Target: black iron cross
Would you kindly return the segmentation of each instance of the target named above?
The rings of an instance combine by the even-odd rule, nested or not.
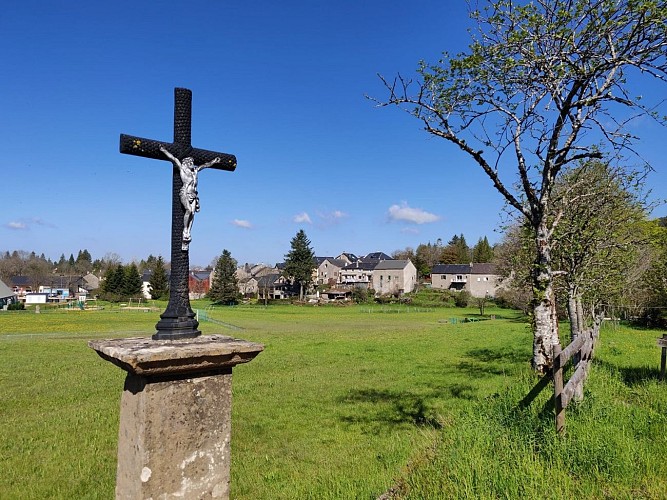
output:
[[[168,340],[198,337],[201,333],[198,329],[198,323],[189,303],[189,240],[184,240],[184,228],[189,233],[184,220],[186,216],[186,207],[182,204],[183,186],[179,163],[197,166],[205,165],[207,167],[221,170],[234,171],[236,167],[236,159],[234,155],[193,148],[191,144],[191,111],[192,91],[184,88],[175,88],[174,120],[174,141],[170,143],[121,134],[120,139],[120,153],[162,160],[171,161],[173,166],[171,264],[170,288],[169,303],[156,326],[157,331],[152,338],[158,340]],[[197,197],[195,181],[194,191],[190,189],[190,197]]]

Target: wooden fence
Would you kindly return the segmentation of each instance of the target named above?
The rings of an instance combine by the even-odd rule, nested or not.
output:
[[[578,386],[583,385],[588,375],[595,342],[599,334],[600,323],[596,322],[594,327],[580,333],[574,341],[564,348],[559,345],[554,346],[554,358],[552,374],[554,385],[554,399],[556,431],[563,434],[565,427],[565,409],[573,398]],[[572,360],[575,369],[568,381],[564,384],[564,370],[569,360]]]

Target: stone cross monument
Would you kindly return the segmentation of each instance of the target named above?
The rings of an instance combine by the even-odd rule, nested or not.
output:
[[[198,211],[197,175],[204,167],[233,171],[237,164],[233,155],[192,148],[190,140],[191,91],[177,87],[175,94],[174,142],[168,143],[121,134],[119,152],[170,161],[173,167],[172,223],[170,296],[168,306],[156,326],[157,332],[150,338],[134,338],[89,341],[89,345],[101,356],[127,372],[121,400],[116,491],[116,499],[165,498],[229,498],[232,381],[232,367],[250,361],[264,349],[262,345],[221,335],[202,335],[189,302],[189,247],[194,213]]]
[[[191,338],[199,336],[198,323],[189,303],[189,244],[191,240],[191,229],[195,211],[199,211],[199,203],[197,189],[197,173],[205,168],[234,171],[237,163],[234,155],[193,148],[191,144],[191,110],[192,94],[189,89],[175,88],[174,120],[174,141],[170,143],[121,134],[120,139],[120,153],[167,161],[173,164],[172,197],[171,269],[169,303],[156,326],[156,332],[152,339],[168,339]]]

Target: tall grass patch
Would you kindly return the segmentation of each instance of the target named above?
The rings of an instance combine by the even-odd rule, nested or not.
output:
[[[567,408],[566,435],[559,436],[555,434],[553,412],[549,404],[553,389],[549,386],[531,406],[522,408],[519,403],[537,381],[531,374],[521,374],[507,391],[490,396],[457,413],[451,426],[445,427],[429,460],[409,469],[394,489],[396,498],[647,498],[664,499],[667,491],[667,466],[663,458],[667,443],[667,390],[658,382],[655,364],[659,356],[655,344],[656,332],[618,328],[603,330],[583,402]],[[621,359],[616,359],[621,351],[628,353]]]

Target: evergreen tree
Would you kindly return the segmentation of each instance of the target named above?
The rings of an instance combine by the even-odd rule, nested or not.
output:
[[[105,274],[105,279],[103,283],[103,291],[106,297],[110,300],[119,300],[123,291],[124,271],[121,264],[118,264],[114,267],[110,267]]]
[[[149,285],[150,287],[151,298],[155,300],[165,297],[168,293],[169,285],[162,256],[158,256],[151,268],[152,272]]]
[[[473,248],[472,252],[473,256],[473,262],[478,263],[490,263],[493,259],[493,250],[488,241],[487,237],[485,235],[484,238],[480,238],[477,243]]]
[[[294,280],[300,287],[299,299],[303,300],[304,292],[312,281],[313,268],[315,268],[314,257],[314,252],[310,246],[310,241],[303,230],[299,230],[295,236],[291,241],[291,249],[285,256],[285,268],[283,272],[285,276]]]
[[[232,305],[238,303],[239,294],[238,285],[238,281],[236,275],[237,261],[233,258],[228,250],[224,249],[222,254],[216,262],[212,284],[207,296],[215,303]]]
[[[125,297],[136,297],[141,295],[142,289],[142,281],[135,262],[124,268],[122,292]]]

